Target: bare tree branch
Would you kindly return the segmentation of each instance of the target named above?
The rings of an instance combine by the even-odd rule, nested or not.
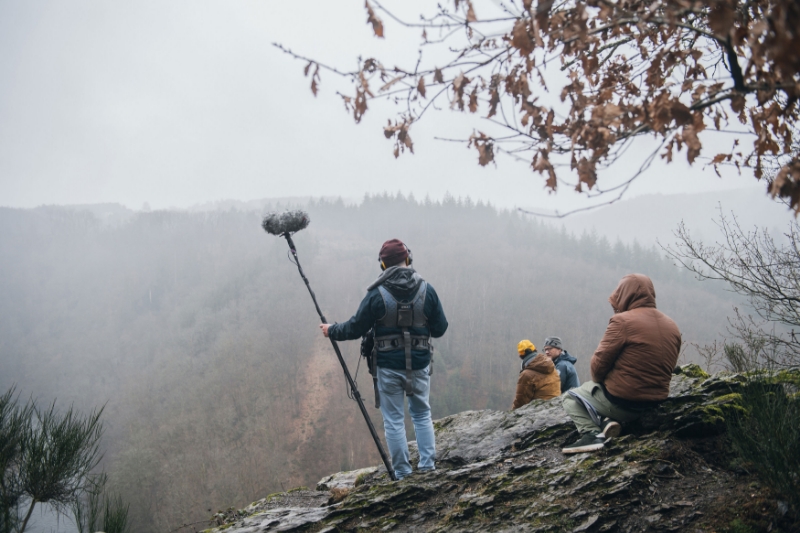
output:
[[[342,97],[357,123],[367,110],[367,102],[384,95],[401,108],[391,127],[401,124],[407,144],[395,145],[395,154],[411,148],[409,128],[432,110],[449,109],[471,114],[481,121],[480,136],[464,140],[479,152],[478,164],[493,162],[496,153],[511,154],[544,178],[545,188],[555,192],[560,184],[574,182],[589,198],[624,190],[624,186],[600,188],[637,135],[652,135],[665,143],[662,158],[668,163],[682,150],[691,165],[703,152],[702,132],[731,131],[730,121],[739,121],[755,139],[752,152],[736,150],[710,158],[716,172],[723,163],[741,170],[752,167],[755,178],[767,177],[773,197],[785,198],[796,212],[800,211],[800,157],[797,146],[797,121],[800,111],[800,36],[796,29],[800,17],[800,4],[791,0],[753,0],[743,3],[714,0],[705,3],[665,0],[658,2],[623,3],[600,0],[590,8],[582,2],[546,2],[514,8],[502,7],[503,16],[477,18],[471,1],[437,5],[436,11],[416,23],[405,21],[376,1],[377,9],[399,25],[423,28],[423,44],[412,68],[385,69],[377,58],[359,60],[359,70],[347,73],[276,45],[287,54],[307,62],[306,71],[314,64],[311,87],[316,94],[320,69],[350,80],[356,94]],[[369,19],[383,37],[383,26],[368,6]],[[557,76],[545,78],[547,69],[558,58]],[[435,65],[421,50],[437,49]],[[439,31],[437,40],[428,40],[427,31]],[[560,102],[542,96],[553,91]],[[504,150],[488,150],[502,141]],[[739,58],[749,58],[743,70]],[[519,137],[507,137],[508,130]]]

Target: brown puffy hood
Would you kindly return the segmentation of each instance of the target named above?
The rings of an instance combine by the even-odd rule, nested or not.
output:
[[[543,374],[549,374],[555,371],[555,367],[553,361],[549,357],[545,355],[540,353],[535,357],[526,365],[525,370],[531,370]]]
[[[609,301],[615,312],[619,313],[639,308],[647,307],[652,308],[656,307],[656,300],[655,290],[652,282],[648,276],[641,274],[629,274],[622,278],[614,292],[609,296]]]
[[[540,353],[535,356],[525,367],[519,376],[515,398],[512,405],[512,409],[517,409],[535,399],[551,399],[560,395],[561,380],[552,360],[545,355]]]
[[[678,325],[667,316],[655,308],[655,291],[651,280],[646,276],[639,274],[630,274],[623,278],[609,300],[617,313],[611,317],[605,333],[590,362],[592,381],[603,384],[612,395],[625,400],[646,402],[661,401],[668,397],[670,380],[679,355],[682,341]]]

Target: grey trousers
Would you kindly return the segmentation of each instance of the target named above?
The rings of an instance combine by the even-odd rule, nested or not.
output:
[[[610,418],[620,423],[632,421],[640,417],[642,413],[637,411],[631,411],[620,407],[610,402],[604,393],[602,387],[597,383],[589,381],[579,387],[571,390],[587,400],[601,416]],[[569,394],[565,393],[562,396],[562,405],[577,427],[578,431],[582,434],[589,433],[598,434],[603,430],[594,423],[582,403]]]

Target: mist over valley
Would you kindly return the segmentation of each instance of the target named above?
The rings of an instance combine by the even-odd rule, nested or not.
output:
[[[652,242],[610,240],[598,230],[575,235],[538,219],[466,199],[418,200],[400,195],[377,195],[352,204],[337,200],[274,201],[181,211],[132,211],[117,205],[0,209],[0,387],[17,386],[21,395],[87,410],[106,403],[103,468],[109,473],[112,485],[129,502],[134,531],[167,531],[185,523],[206,519],[209,510],[238,505],[299,485],[312,486],[324,475],[380,463],[355,404],[347,398],[344,380],[329,344],[318,333],[319,320],[295,266],[287,260],[286,240],[265,234],[259,225],[264,211],[300,207],[308,211],[312,224],[294,236],[299,256],[326,316],[332,321],[348,320],[378,272],[377,251],[384,239],[401,238],[412,249],[416,270],[437,289],[451,327],[435,345],[432,404],[434,419],[471,409],[509,409],[518,376],[517,342],[527,337],[539,346],[546,336],[560,335],[576,363],[581,382],[589,379],[588,363],[612,313],[607,298],[623,274],[642,272],[654,279],[659,308],[677,321],[687,346],[682,363],[698,357],[690,343],[707,344],[724,332],[731,309],[743,302],[720,286],[700,282],[675,267]],[[381,416],[371,406],[371,382],[363,363],[357,377],[381,436]],[[340,344],[352,373],[359,367],[357,341]]]

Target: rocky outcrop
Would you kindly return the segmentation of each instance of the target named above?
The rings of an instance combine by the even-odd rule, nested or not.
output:
[[[783,502],[769,496],[755,476],[746,472],[727,450],[725,417],[741,407],[736,403],[743,378],[734,375],[709,377],[695,365],[687,365],[672,380],[670,398],[641,420],[626,427],[624,433],[597,453],[566,456],[559,451],[562,445],[578,437],[559,400],[537,401],[513,412],[469,411],[435,421],[438,455],[436,472],[416,473],[399,482],[389,482],[385,469],[377,467],[332,475],[320,481],[316,491],[303,490],[273,495],[242,510],[217,515],[215,532],[240,533],[283,531],[333,532],[338,531],[427,531],[446,532],[477,531],[518,532],[693,531],[723,531],[743,513],[759,512],[765,528],[793,530]],[[786,374],[786,385],[793,388],[799,381],[800,370]]]
[[[330,491],[336,489],[349,489],[359,485],[367,478],[377,473],[380,469],[377,467],[370,467],[366,468],[344,472],[340,472],[324,478],[317,484],[317,491]],[[387,469],[383,468],[381,472],[385,473]]]

